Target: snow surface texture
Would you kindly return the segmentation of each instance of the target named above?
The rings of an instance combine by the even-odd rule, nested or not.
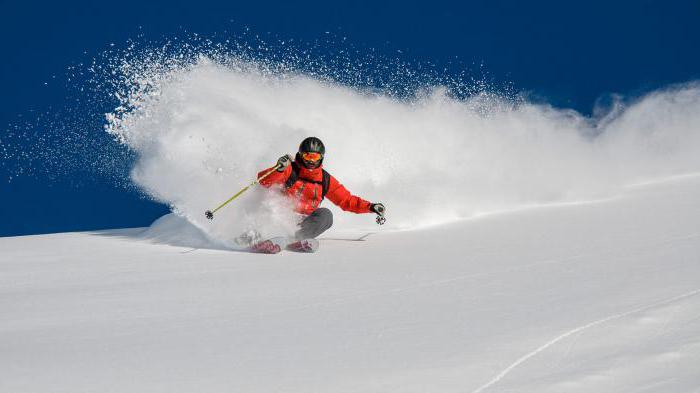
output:
[[[255,63],[212,61],[204,57],[189,65],[149,69],[125,62],[123,105],[109,115],[107,130],[139,156],[130,178],[152,197],[172,206],[174,213],[161,218],[149,228],[0,239],[0,392],[503,392],[700,392],[700,263],[700,87],[696,84],[678,85],[617,106],[591,119],[574,112],[482,94],[458,101],[440,86],[404,100],[321,81],[303,75],[264,71]],[[271,166],[280,155],[294,152],[300,140],[311,134],[322,138],[327,144],[326,168],[354,193],[388,206],[388,225],[378,228],[370,215],[341,214],[335,209],[335,227],[324,235],[318,254],[258,255],[230,250],[233,238],[254,227],[269,237],[293,233],[298,219],[279,192],[254,187],[207,222],[203,214],[252,181],[259,170]]]
[[[607,200],[522,209],[419,230],[373,233],[327,233],[317,254],[284,253],[272,256],[196,247],[207,238],[179,217],[170,214],[149,228],[0,238],[0,392],[33,392],[436,392],[700,392],[700,206],[700,174],[628,187],[620,196]],[[363,237],[365,241],[340,241]]]
[[[342,86],[298,74],[264,72],[256,64],[233,61],[225,65],[203,57],[192,65],[168,68],[124,67],[132,90],[121,95],[124,105],[108,116],[108,130],[140,156],[132,172],[132,180],[154,198],[170,206],[213,239],[225,245],[246,229],[255,227],[267,237],[292,233],[298,220],[275,192],[253,189],[217,213],[215,221],[209,223],[203,215],[253,180],[258,171],[273,165],[282,154],[294,153],[303,137],[319,136],[327,146],[326,169],[356,194],[374,202],[386,203],[390,228],[410,229],[454,221],[480,214],[540,204],[588,200],[615,195],[626,184],[672,175],[700,172],[700,85],[690,84],[655,92],[626,105],[621,103],[593,120],[574,112],[526,102],[514,102],[483,93],[461,101],[451,98],[446,90],[438,87],[405,101]],[[357,230],[373,230],[372,217],[335,214],[336,225]]]

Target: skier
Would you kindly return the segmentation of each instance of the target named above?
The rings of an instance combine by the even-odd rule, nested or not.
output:
[[[285,245],[287,249],[303,252],[314,252],[318,247],[318,242],[315,238],[331,227],[333,222],[332,212],[328,208],[319,207],[325,197],[345,211],[357,213],[377,213],[377,222],[382,225],[385,220],[385,206],[381,203],[371,203],[357,196],[353,195],[331,175],[323,169],[323,161],[325,153],[325,147],[321,140],[315,137],[308,137],[301,142],[299,149],[294,160],[289,154],[278,158],[276,170],[260,181],[261,185],[268,188],[274,185],[283,185],[285,194],[294,200],[295,206],[295,211],[304,217],[295,234],[293,243]],[[254,252],[275,253],[281,250],[280,243],[270,240],[255,243],[252,247]],[[260,177],[274,169],[274,167],[262,171],[257,175]]]

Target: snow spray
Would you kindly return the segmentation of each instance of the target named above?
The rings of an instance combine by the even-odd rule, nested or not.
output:
[[[400,97],[378,89],[361,88],[307,72],[281,67],[271,70],[269,64],[241,57],[200,55],[184,63],[125,60],[118,70],[124,75],[118,96],[122,104],[107,116],[107,131],[137,155],[130,179],[155,200],[168,204],[179,214],[215,238],[228,239],[251,227],[263,228],[263,232],[293,232],[297,219],[278,191],[258,188],[221,213],[214,222],[208,222],[202,213],[254,178],[258,171],[272,166],[281,155],[294,153],[300,141],[309,136],[321,137],[327,148],[323,166],[355,195],[387,205],[388,227],[408,229],[473,217],[479,214],[548,203],[571,202],[610,197],[629,183],[700,171],[700,86],[694,83],[669,87],[625,103],[621,101],[601,115],[588,117],[574,111],[478,91],[459,98],[448,87],[436,83]],[[323,204],[334,209],[336,228],[359,230],[375,229],[373,217],[339,212],[328,200]]]

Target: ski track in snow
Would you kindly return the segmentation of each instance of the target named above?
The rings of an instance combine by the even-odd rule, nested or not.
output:
[[[659,301],[625,312],[606,317],[575,328],[564,333],[551,340],[523,356],[518,359],[485,384],[473,391],[472,393],[480,393],[496,384],[508,375],[509,373],[522,364],[557,343],[569,337],[587,329],[618,319],[637,313],[649,310],[657,307],[666,305],[695,296],[700,294],[700,288],[687,293]]]

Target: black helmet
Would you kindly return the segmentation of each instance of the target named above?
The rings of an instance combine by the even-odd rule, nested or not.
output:
[[[302,141],[299,147],[299,150],[296,156],[296,161],[301,164],[310,169],[312,169],[321,165],[323,161],[323,157],[325,154],[325,147],[323,143],[319,138],[313,137],[308,137]],[[301,156],[304,153],[318,153],[322,155],[321,159],[318,164],[312,167],[308,167],[304,161]]]
[[[315,137],[308,137],[302,141],[299,147],[299,152],[302,153],[314,152],[319,153],[324,156],[325,152],[325,147],[323,143],[319,138]]]

